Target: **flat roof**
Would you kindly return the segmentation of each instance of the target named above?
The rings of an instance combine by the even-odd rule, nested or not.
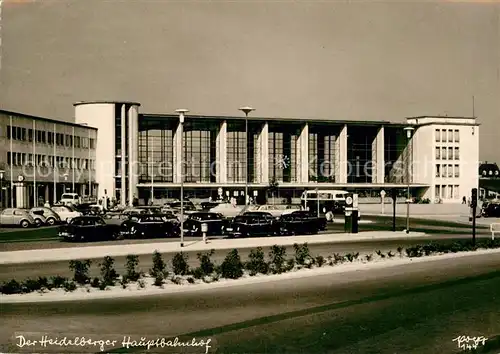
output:
[[[47,118],[38,116],[30,115],[14,111],[0,110],[0,114],[4,114],[9,115],[38,120],[50,123],[60,124],[77,127],[84,128],[92,129],[93,130],[97,130],[97,128],[82,124],[60,120]]]
[[[131,101],[122,101],[116,100],[118,101],[110,100],[97,100],[93,101],[80,101],[73,103],[73,107],[74,106],[89,104],[129,104],[134,105],[141,106],[141,104],[137,102]]]
[[[383,120],[383,121],[353,120],[338,120],[326,118],[313,118],[307,117],[303,118],[295,117],[257,117],[252,116],[248,117],[248,121],[266,121],[289,122],[299,122],[303,121],[319,123],[343,124],[366,126],[377,126],[388,125],[396,127],[402,127],[407,126],[407,123],[397,123]],[[230,116],[198,115],[194,115],[188,114],[184,117],[187,119],[191,118],[196,119],[226,120],[245,120],[245,116]],[[178,119],[178,115],[174,114],[160,114],[140,113],[139,116],[146,118],[155,118]]]
[[[455,116],[437,115],[422,115],[424,116],[420,116],[406,117],[406,119],[414,119],[431,118],[435,118],[454,119],[477,119],[477,117],[475,116]]]

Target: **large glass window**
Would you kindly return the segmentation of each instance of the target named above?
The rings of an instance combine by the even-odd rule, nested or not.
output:
[[[454,150],[454,154],[455,160],[459,160],[460,158],[460,156],[459,147],[455,147]]]
[[[227,130],[227,178],[228,182],[239,183],[245,183],[246,166],[246,147],[247,149],[245,129],[244,124],[234,123],[228,123]]]
[[[378,131],[379,130],[368,127],[348,127],[347,156],[348,154],[348,183],[372,183],[373,172],[374,168],[372,156],[373,149],[372,145]]]
[[[405,175],[404,168],[404,152],[407,145],[407,139],[406,134],[402,129],[386,127],[384,130],[384,147],[385,169],[385,183],[403,183]],[[439,159],[440,155],[440,148],[436,148],[436,159]]]
[[[448,152],[447,159],[449,160],[453,160],[453,149],[452,147],[448,147]]]
[[[435,149],[436,157],[435,156],[436,160],[442,159],[441,158],[441,149],[440,147],[436,147]]]
[[[337,153],[336,149],[336,142],[337,136],[335,133],[331,133],[332,127],[324,126],[315,126],[310,128],[309,141],[309,181],[326,182],[335,182],[335,163]],[[338,130],[334,128],[337,134]]]
[[[297,181],[297,162],[298,140],[300,132],[300,127],[290,125],[287,127],[276,127],[270,126],[268,145],[269,147],[269,178],[272,179],[283,182],[293,182]]]
[[[435,141],[437,142],[441,142],[441,134],[440,129],[436,129],[435,132]]]
[[[457,128],[454,132],[454,141],[455,143],[459,143],[460,141],[460,132]]]
[[[141,183],[150,183],[152,178],[154,182],[173,182],[173,130],[166,128],[168,129],[154,129],[141,131],[139,134],[139,159],[140,163],[139,174],[139,179]]]
[[[448,142],[453,142],[454,137],[453,132],[453,130],[448,130]]]
[[[193,130],[184,132],[184,148],[185,149],[184,156],[185,160],[184,169],[185,182],[210,182],[210,131],[206,130]]]

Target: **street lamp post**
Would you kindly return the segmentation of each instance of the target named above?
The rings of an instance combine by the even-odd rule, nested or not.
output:
[[[246,107],[240,107],[239,110],[243,112],[245,115],[245,133],[246,137],[245,139],[246,143],[245,154],[245,209],[247,206],[249,201],[248,190],[248,149],[249,145],[248,142],[248,114],[256,109],[253,108],[248,106],[244,106]]]
[[[413,152],[414,151],[410,151],[410,144],[413,132],[415,131],[414,127],[410,126],[403,129],[407,132],[406,133],[408,141],[407,150],[408,151],[407,155],[408,155],[406,163],[406,168],[407,190],[407,216],[406,229],[406,233],[409,234],[410,230],[410,165],[410,157]]]
[[[5,171],[4,170],[0,170],[0,209],[2,209],[4,204],[3,184],[3,180]]]
[[[175,112],[179,114],[180,134],[181,139],[180,146],[181,144],[180,155],[180,164],[179,162],[180,168],[180,198],[181,203],[180,226],[180,235],[181,239],[180,243],[180,247],[184,247],[184,181],[183,160],[184,141],[183,136],[184,132],[183,131],[183,126],[185,117],[185,113],[190,111],[186,109],[177,109]]]

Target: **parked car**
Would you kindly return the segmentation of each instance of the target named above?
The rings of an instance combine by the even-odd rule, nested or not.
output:
[[[0,226],[20,226],[24,228],[32,227],[36,225],[36,223],[29,211],[22,209],[12,208],[8,208],[3,210],[0,214]]]
[[[218,205],[223,203],[220,201],[209,201],[205,202],[202,202],[200,205],[202,210],[204,211],[208,211],[213,208],[218,206]]]
[[[46,219],[43,215],[43,214],[39,212],[35,212],[30,209],[31,210],[27,210],[34,220],[35,222],[35,227],[39,227],[43,225],[46,225]]]
[[[308,211],[294,211],[294,212],[282,215],[279,220],[280,228],[280,234],[285,235],[315,234],[326,229],[326,218],[322,217],[318,217],[312,213]]]
[[[279,234],[280,229],[280,225],[277,221],[271,214],[265,213],[248,212],[242,215],[236,216],[230,224],[226,231],[229,237],[240,237],[263,236],[271,236]]]
[[[67,223],[73,218],[82,216],[84,215],[80,212],[76,211],[75,209],[68,205],[57,205],[59,206],[54,206],[51,208],[60,218],[62,222],[66,222]]]
[[[298,210],[302,210],[302,209],[301,205],[294,205],[279,204],[275,205],[261,205],[255,210],[257,211],[261,211],[270,213],[275,217],[280,217],[283,213],[288,212],[290,212]]]
[[[58,214],[51,209],[50,208],[42,207],[36,207],[31,209],[31,212],[38,214],[40,214],[46,219],[45,222],[48,225],[52,226],[61,223],[61,219]]]
[[[230,203],[222,203],[214,207],[209,210],[210,212],[219,213],[223,215],[225,217],[234,217],[238,215],[243,211],[243,207],[238,205],[234,205]]]
[[[159,214],[144,214],[142,215],[131,215],[129,219],[122,224],[120,234],[124,238],[140,238],[177,237],[180,233],[179,223],[165,220],[165,215]]]
[[[119,227],[105,223],[104,219],[99,216],[80,216],[71,219],[67,225],[60,225],[58,232],[58,236],[67,241],[96,241],[113,240],[119,238]]]
[[[77,205],[81,203],[81,199],[79,195],[75,193],[63,193],[60,200],[62,204],[67,205]]]
[[[490,203],[484,208],[483,213],[483,215],[486,217],[500,217],[500,204],[494,203]]]
[[[207,224],[207,235],[223,235],[228,225],[228,221],[224,217],[223,215],[218,213],[204,212],[196,212],[189,215],[183,224],[184,228],[184,234],[192,236],[202,236],[202,224]]]

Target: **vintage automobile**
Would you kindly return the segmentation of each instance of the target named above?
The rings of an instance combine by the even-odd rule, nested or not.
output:
[[[280,225],[272,215],[268,213],[256,212],[248,212],[246,213],[235,217],[226,230],[229,237],[240,237],[263,236],[269,236],[278,235],[280,231]]]
[[[30,210],[31,213],[37,214],[43,216],[45,219],[45,223],[48,225],[52,226],[61,223],[61,219],[58,214],[53,211],[52,209],[45,207],[35,207]]]
[[[207,235],[223,235],[228,225],[228,220],[224,218],[223,214],[208,212],[196,212],[189,215],[183,224],[184,228],[184,234],[192,236],[202,236],[202,224],[207,224]]]
[[[27,210],[34,220],[35,222],[35,227],[39,227],[46,224],[46,220],[47,220],[43,215],[43,213],[38,212],[34,212],[34,211],[30,209],[28,210]]]
[[[71,219],[68,224],[59,226],[58,236],[64,240],[69,241],[78,241],[82,242],[89,241],[94,241],[113,240],[119,238],[119,227],[115,225],[107,224],[101,216],[80,216]]]
[[[484,217],[500,217],[500,203],[489,203],[483,210],[482,214],[483,212]]]
[[[131,215],[127,221],[123,222],[120,228],[120,237],[125,238],[151,238],[174,237],[180,236],[180,228],[178,222],[167,220],[166,216],[162,214],[143,214],[141,215]]]
[[[21,226],[22,228],[26,228],[36,226],[35,220],[33,218],[27,210],[14,208],[8,208],[1,211],[0,216],[0,226]]]
[[[223,215],[225,217],[234,217],[241,214],[244,210],[243,209],[245,208],[239,205],[234,205],[230,203],[221,203],[214,207],[209,210],[210,212],[219,213]]]
[[[82,216],[84,215],[80,212],[75,210],[75,209],[68,205],[56,205],[58,206],[53,206],[51,209],[59,216],[62,222],[68,222],[73,218]]]
[[[298,210],[302,210],[302,209],[301,205],[285,204],[277,204],[273,205],[272,204],[268,205],[261,205],[255,210],[258,211],[271,213],[274,217],[280,217],[282,214],[287,213]]]
[[[322,217],[318,217],[312,213],[308,211],[293,211],[295,212],[284,214],[279,218],[280,232],[281,235],[292,235],[311,234],[315,234],[326,229],[326,218]]]

